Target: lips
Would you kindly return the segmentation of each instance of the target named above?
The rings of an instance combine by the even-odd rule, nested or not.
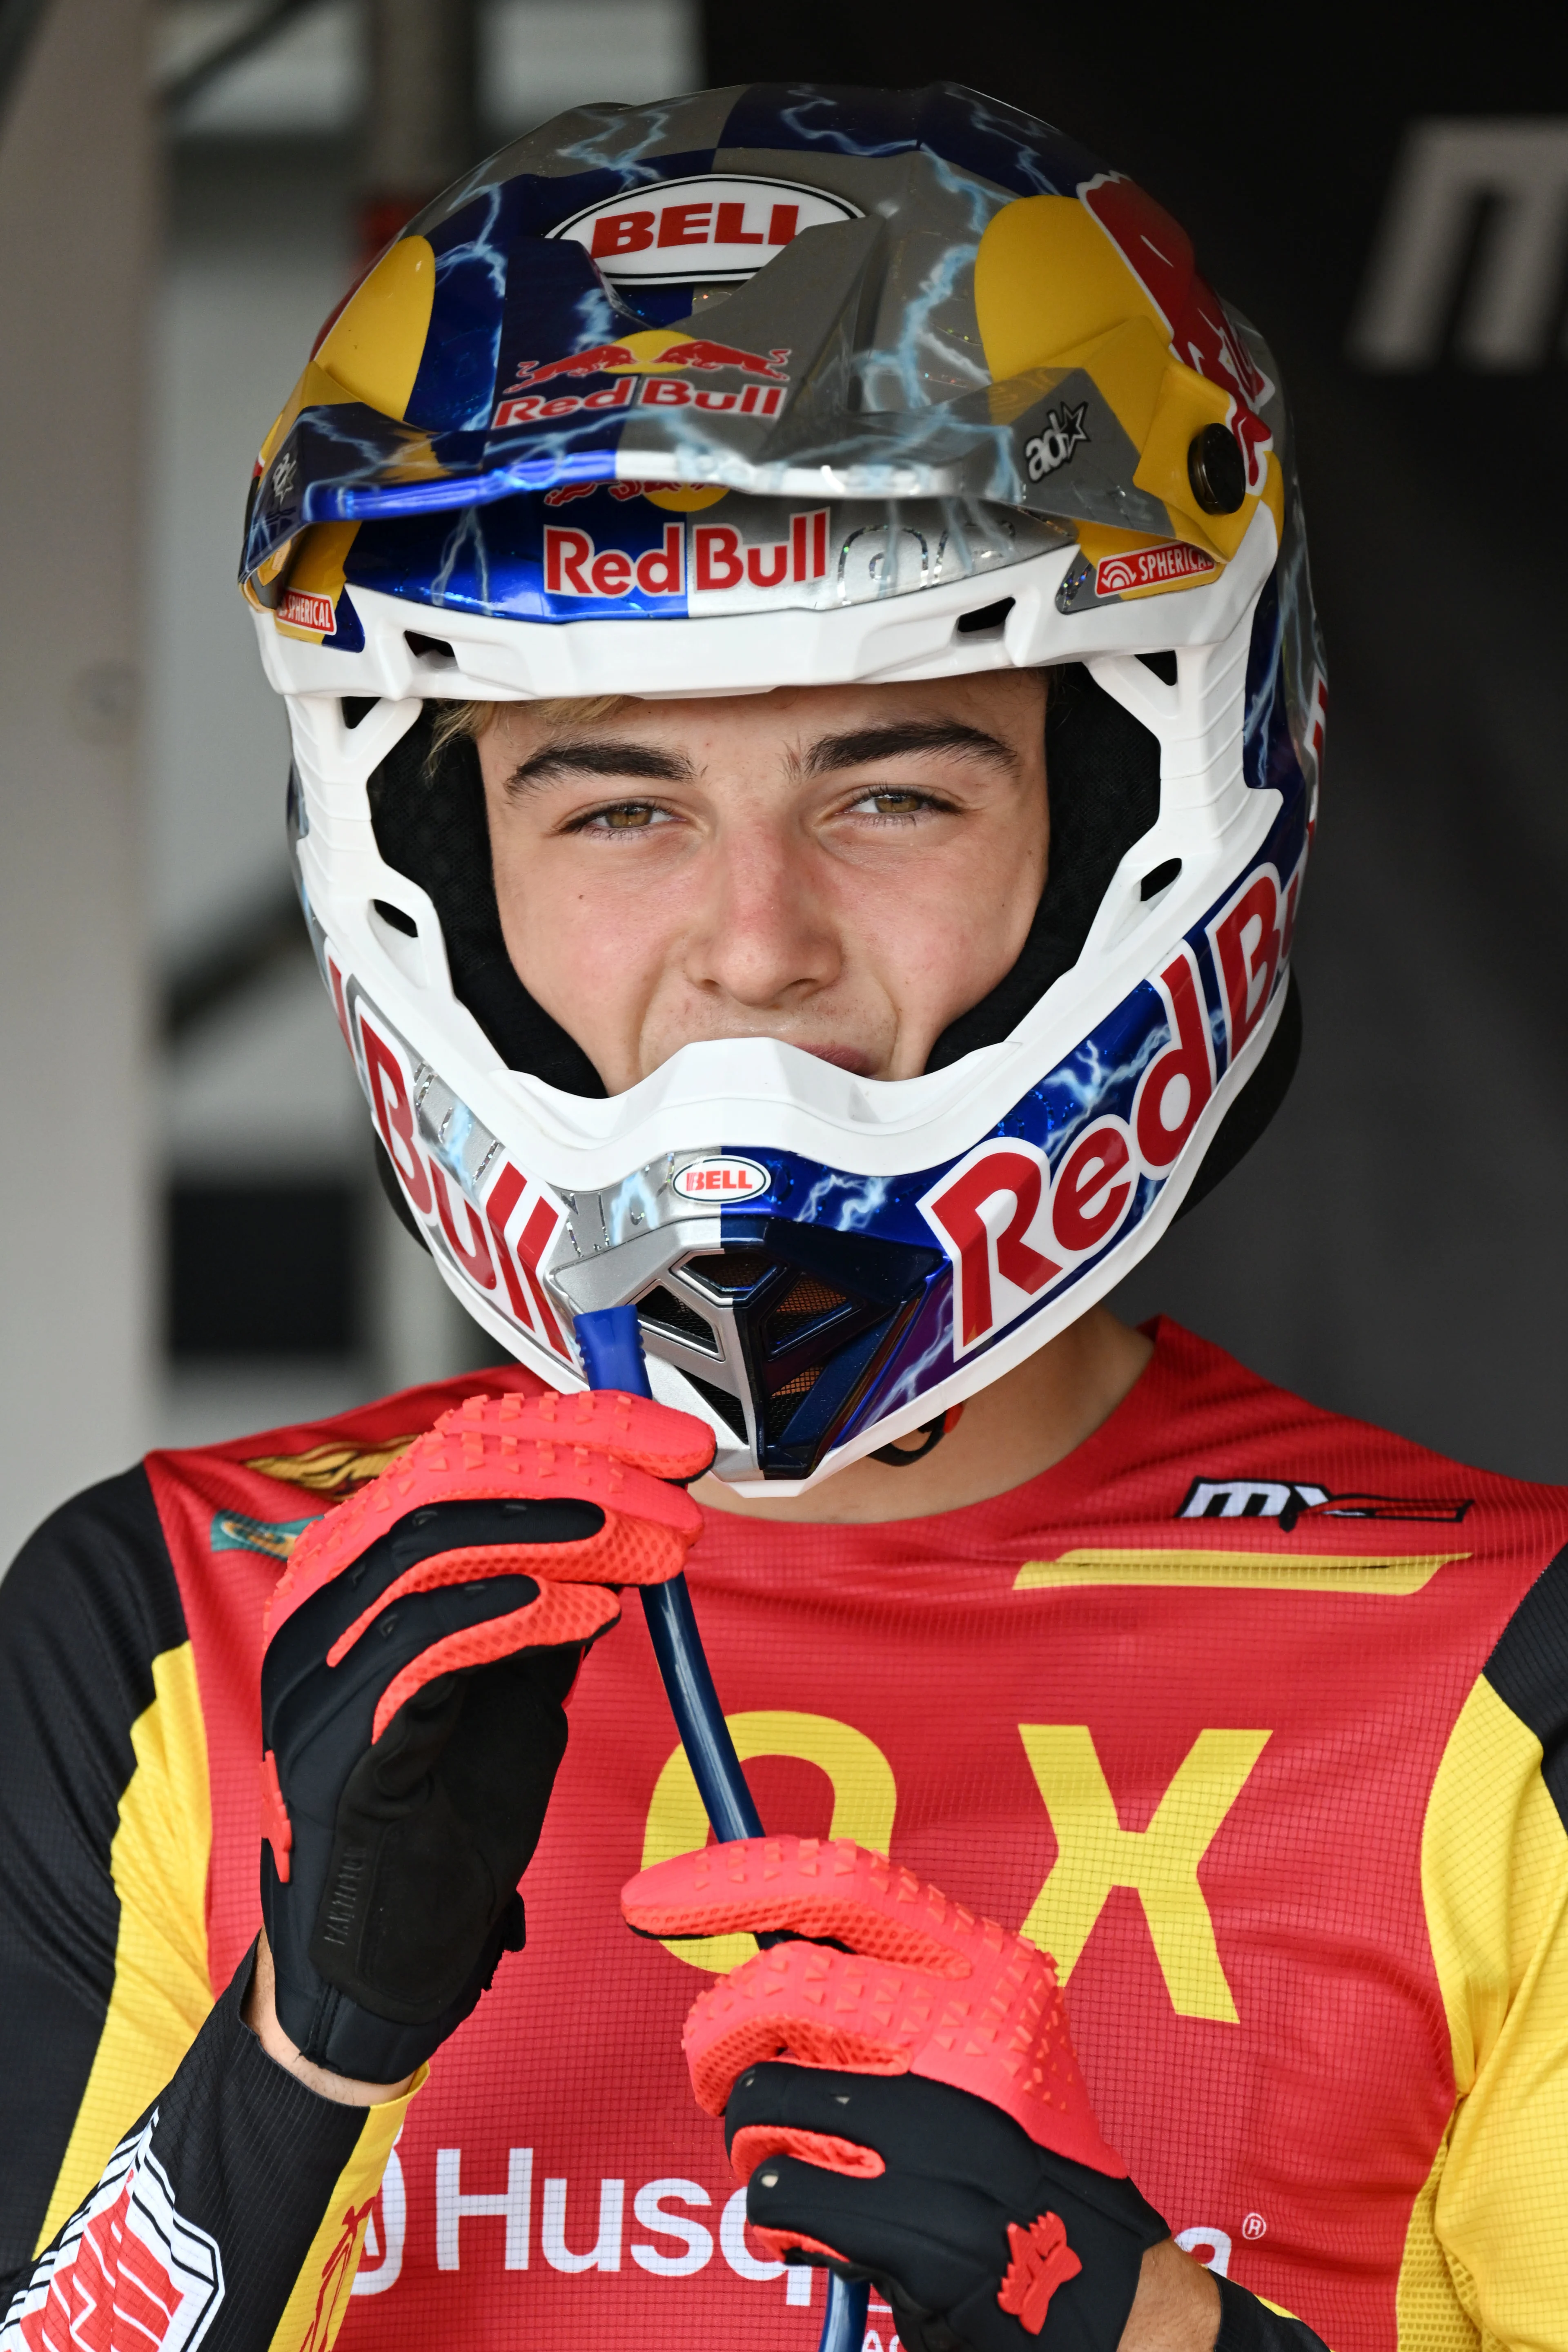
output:
[[[853,1047],[843,1045],[828,1045],[819,1046],[802,1045],[800,1050],[858,1076],[869,1077],[875,1074],[876,1065],[872,1056]]]

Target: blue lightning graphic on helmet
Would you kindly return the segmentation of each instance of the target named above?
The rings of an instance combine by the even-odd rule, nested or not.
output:
[[[584,107],[578,112],[603,120],[603,130],[562,147],[559,153],[590,169],[616,173],[624,188],[656,183],[662,176],[657,166],[643,160],[649,149],[668,141],[674,107],[665,104],[627,110]]]
[[[460,509],[455,525],[443,542],[441,559],[431,583],[431,602],[438,606],[445,604],[452,576],[465,551],[471,551],[480,602],[487,604],[490,600],[489,554],[483,526],[483,509],[472,507]],[[465,595],[465,604],[473,601],[471,596]]]
[[[779,121],[805,144],[824,147],[841,153],[868,158],[881,158],[909,152],[912,142],[906,135],[878,143],[858,140],[838,123],[817,124],[805,118],[822,109],[833,110],[836,102],[824,93],[803,97],[795,105],[780,110]]]
[[[831,1169],[824,1171],[807,1195],[799,1213],[799,1223],[822,1223],[840,1232],[848,1233],[870,1229],[887,1201],[891,1188],[887,1179],[857,1177]],[[836,1194],[843,1194],[836,1213],[824,1215],[823,1211]]]

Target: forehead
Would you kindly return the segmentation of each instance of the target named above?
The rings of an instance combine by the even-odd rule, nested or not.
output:
[[[544,741],[592,734],[595,740],[626,740],[678,747],[692,756],[731,748],[788,750],[830,734],[950,719],[1017,743],[1037,735],[1045,696],[1044,673],[1009,669],[980,672],[930,680],[794,687],[754,695],[668,698],[622,698],[614,704],[508,703],[498,707],[494,734],[510,752],[523,752]]]

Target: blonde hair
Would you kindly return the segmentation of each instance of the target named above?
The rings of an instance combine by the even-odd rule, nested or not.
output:
[[[577,698],[544,698],[521,704],[478,701],[445,704],[435,721],[429,755],[433,761],[454,740],[466,739],[478,743],[507,709],[526,708],[550,735],[610,717],[634,698],[616,693]]]

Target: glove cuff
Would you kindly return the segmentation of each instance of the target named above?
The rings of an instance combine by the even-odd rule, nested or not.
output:
[[[437,2017],[413,2025],[381,2017],[321,1979],[308,1966],[277,1970],[274,2000],[279,2025],[307,2060],[353,2080],[376,2084],[399,2083],[426,2061],[473,2010],[491,1981],[503,1953],[524,1948],[524,1919],[521,1897],[514,1895],[500,1916],[461,1992]],[[281,1922],[268,1915],[267,1924],[269,1944],[277,1928],[287,1934]]]

